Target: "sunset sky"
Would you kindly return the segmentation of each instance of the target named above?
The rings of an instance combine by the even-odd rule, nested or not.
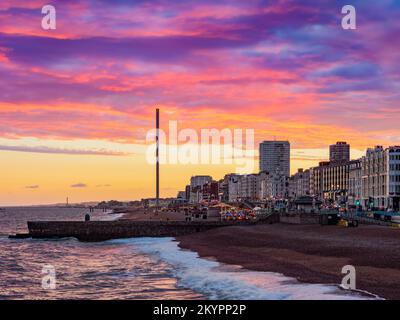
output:
[[[328,158],[328,145],[342,140],[352,144],[352,158],[360,157],[368,146],[400,144],[400,0],[247,1],[174,0],[132,1],[125,0],[109,1],[37,1],[1,0],[0,8],[0,206],[64,202],[67,196],[74,202],[117,199],[131,200],[154,196],[154,166],[145,161],[146,132],[154,127],[155,105],[161,109],[161,126],[167,130],[169,120],[177,120],[179,128],[255,129],[255,143],[273,138],[290,140],[292,149],[291,171],[316,165],[320,161]],[[218,179],[235,170],[233,165],[171,165],[162,166],[161,196],[173,196],[187,184],[192,174],[209,174]],[[357,9],[357,30],[343,30],[341,26],[341,7],[350,3]],[[57,30],[43,30],[41,8],[47,4],[53,4],[57,11]]]

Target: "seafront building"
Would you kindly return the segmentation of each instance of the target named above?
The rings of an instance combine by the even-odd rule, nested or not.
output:
[[[195,176],[192,176],[190,182],[190,187],[193,188],[200,186],[202,186],[207,183],[212,181],[213,180],[211,176],[207,175],[199,175]]]
[[[213,180],[211,176],[205,175],[195,176],[191,177],[190,185],[186,187],[186,196],[188,193],[188,202],[194,204],[199,203],[205,201],[220,200],[219,193],[219,183]]]
[[[225,202],[241,202],[245,201],[262,202],[281,200],[295,201],[307,197],[326,204],[335,204],[349,207],[376,208],[400,211],[400,146],[393,146],[385,149],[381,146],[368,149],[364,157],[354,160],[350,160],[350,146],[345,142],[338,142],[330,147],[330,161],[320,162],[318,166],[305,170],[301,169],[290,177],[286,175],[290,164],[289,154],[290,144],[284,141],[265,141],[260,144],[260,168],[269,168],[258,173],[242,175],[230,173],[226,175],[219,181],[214,181],[212,177],[207,175],[199,176],[193,176],[185,191],[180,193],[179,199],[185,198],[187,202],[194,204],[206,201],[219,200]],[[277,154],[273,153],[274,149]]]
[[[282,200],[288,198],[288,186],[289,178],[284,175],[272,174],[268,174],[266,178],[261,181],[261,200]]]
[[[227,179],[227,188],[226,193],[227,191],[228,196],[227,198],[228,202],[237,202],[240,197],[240,191],[239,193],[240,188],[239,179],[240,179],[240,175],[236,174],[228,174],[230,175],[226,175],[224,179]]]
[[[319,167],[314,167],[312,171],[313,178],[309,180],[314,183],[312,184],[313,196],[319,199],[332,202],[346,203],[349,192],[349,181],[350,167],[359,160],[353,160],[355,161],[339,162],[328,162],[330,161],[320,162]]]
[[[207,184],[212,182],[212,177],[208,175],[198,175],[196,176],[192,176],[190,181],[189,198],[189,203],[198,203],[202,201],[203,199],[203,186]]]
[[[325,202],[346,205],[348,207],[377,208],[383,210],[387,210],[400,211],[400,146],[392,146],[385,149],[381,146],[370,148],[366,151],[366,155],[360,159],[354,160],[348,160],[349,149],[349,145],[343,141],[330,148],[330,157],[332,161],[321,162],[318,167],[314,167],[310,169],[310,195]],[[292,197],[296,196],[298,192],[296,188],[298,182],[301,178],[301,173],[297,173],[296,175],[291,177],[289,185],[290,193]]]
[[[265,141],[259,144],[259,172],[267,172],[271,175],[276,175],[280,176],[282,175],[288,177],[290,176],[290,145],[289,141]]]
[[[301,168],[302,169],[298,169],[298,172],[290,177],[289,179],[288,188],[288,195],[289,199],[297,199],[297,198],[310,195],[310,186],[311,182],[310,181],[311,173],[309,169],[308,170],[304,170]]]
[[[361,197],[361,164],[360,160],[350,160],[350,145],[345,142],[336,142],[338,143],[329,146],[329,151],[330,161],[321,161],[317,167],[310,168],[309,173],[309,181],[310,183],[309,194],[316,199],[318,199],[328,204],[347,204],[356,205]]]
[[[377,208],[388,209],[398,211],[400,206],[400,146],[393,146],[385,149],[381,146],[377,146],[374,148],[369,148],[367,151],[365,156],[361,158],[362,166],[361,170],[362,182],[362,204],[364,208]]]
[[[259,167],[260,171],[258,181],[258,200],[264,200],[283,199],[288,198],[288,186],[290,174],[290,145],[289,141],[275,141],[263,141],[259,146]]]
[[[224,178],[219,181],[219,190],[220,200],[224,202],[230,202],[235,201],[238,197],[239,192],[238,191],[238,180],[240,175],[232,173],[224,175]]]
[[[219,197],[219,185],[217,181],[212,181],[203,185],[201,192],[203,202],[204,201],[205,201],[209,202],[215,200],[220,200]]]
[[[361,159],[350,164],[349,179],[349,183],[348,200],[347,202],[349,206],[353,206],[358,207],[361,205],[362,193],[362,176]]]
[[[268,178],[268,173],[262,172],[258,174],[240,175],[234,174],[226,175],[224,179],[227,179],[228,183],[228,188],[227,186],[228,194],[228,202],[235,202],[247,200],[253,201],[257,201],[263,199],[262,190],[262,185],[264,180],[265,182]]]
[[[259,199],[259,178],[257,174],[250,174],[246,175],[241,175],[239,178],[239,196],[241,200],[254,200],[252,201]]]
[[[331,163],[335,163],[346,162],[350,161],[350,145],[345,142],[337,142],[336,144],[332,145],[330,145],[329,149],[329,153],[330,157],[329,160]]]

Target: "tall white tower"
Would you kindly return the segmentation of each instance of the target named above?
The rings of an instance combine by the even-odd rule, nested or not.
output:
[[[270,174],[289,177],[290,175],[290,145],[289,141],[263,141],[259,146],[259,167],[260,171],[268,171]]]

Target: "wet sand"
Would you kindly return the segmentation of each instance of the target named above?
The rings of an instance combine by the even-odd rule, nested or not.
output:
[[[249,270],[278,272],[308,283],[340,284],[343,276],[341,272],[343,265],[353,265],[356,269],[356,283],[357,289],[367,291],[387,299],[400,299],[400,229],[396,229],[387,227],[362,225],[357,228],[347,228],[335,226],[303,225],[275,224],[271,225],[243,226],[235,226],[215,229],[204,232],[178,237],[180,247],[198,252],[201,257],[208,257],[227,264],[239,265]]]

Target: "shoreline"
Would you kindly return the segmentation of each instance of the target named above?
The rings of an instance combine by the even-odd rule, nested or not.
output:
[[[262,271],[279,273],[303,283],[335,285],[339,287],[344,276],[341,272],[343,265],[353,265],[356,269],[356,291],[377,296],[386,299],[400,300],[400,251],[395,249],[400,246],[400,230],[378,226],[370,226],[362,225],[357,228],[345,228],[333,226],[279,224],[269,225],[245,226],[235,226],[215,229],[199,233],[176,237],[180,248],[197,252],[201,258],[210,258],[223,264],[236,265],[250,271]]]
[[[375,299],[380,298],[371,294],[343,289],[336,285],[326,284],[315,284],[301,283],[290,277],[274,272],[260,272],[244,269],[239,266],[226,264],[207,258],[200,258],[195,251],[182,249],[176,239],[170,237],[166,239],[158,238],[143,238],[131,239],[140,252],[153,256],[169,265],[172,274],[179,286],[192,290],[202,295],[207,299],[230,300],[318,300],[352,300]]]
[[[361,225],[357,228],[347,228],[335,226],[305,225],[298,225],[277,223],[275,224],[243,225],[229,226],[183,235],[174,235],[179,247],[197,253],[199,257],[213,260],[223,264],[237,266],[250,271],[261,271],[277,273],[292,278],[302,283],[333,285],[339,287],[344,276],[341,272],[343,265],[353,265],[356,269],[356,289],[361,294],[364,290],[369,295],[375,295],[381,298],[400,300],[400,250],[396,250],[400,245],[400,229],[370,225]],[[106,214],[118,221],[133,221],[146,223],[145,217],[154,223],[164,221],[168,223],[170,216],[165,214],[155,216],[142,212],[131,212],[133,213]]]

